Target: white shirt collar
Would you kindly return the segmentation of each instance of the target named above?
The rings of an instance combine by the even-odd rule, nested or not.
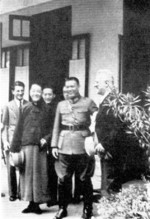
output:
[[[21,105],[23,105],[23,99],[20,101],[18,99],[14,99],[18,107],[20,107],[20,103],[21,101]]]

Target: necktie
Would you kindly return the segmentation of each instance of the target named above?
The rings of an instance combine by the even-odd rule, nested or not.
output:
[[[20,100],[19,105],[19,109],[21,113],[22,111],[22,101]]]

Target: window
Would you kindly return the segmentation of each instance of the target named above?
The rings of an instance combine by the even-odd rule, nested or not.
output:
[[[14,15],[9,15],[9,39],[12,40],[18,40],[29,41],[30,39],[30,17],[26,16]]]
[[[69,75],[70,77],[73,76],[78,78],[81,83],[80,89],[81,95],[89,96],[88,95],[88,87],[89,69],[89,58],[90,40],[90,36],[87,32],[87,34],[84,34],[72,36],[72,54],[71,59],[69,62]]]
[[[10,51],[7,49],[2,49],[2,55],[1,60],[2,58],[1,64],[1,68],[8,68],[10,63]]]
[[[74,39],[72,43],[72,60],[81,59],[85,59],[85,43],[86,39],[78,38],[76,39]]]
[[[21,48],[17,48],[17,55],[16,66],[29,66],[29,48],[25,47],[24,48],[20,47]]]

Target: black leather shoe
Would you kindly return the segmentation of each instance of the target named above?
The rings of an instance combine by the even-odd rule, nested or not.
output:
[[[17,198],[14,196],[10,196],[9,199],[9,201],[15,201]]]
[[[86,208],[83,210],[82,219],[91,219],[93,215],[92,212],[92,210],[87,208],[86,210]]]
[[[67,210],[63,208],[60,208],[54,218],[55,219],[61,219],[67,216]]]
[[[42,211],[39,206],[34,206],[33,211],[32,212],[36,214],[42,214]]]
[[[33,212],[33,209],[30,205],[21,212],[23,213],[29,213]]]

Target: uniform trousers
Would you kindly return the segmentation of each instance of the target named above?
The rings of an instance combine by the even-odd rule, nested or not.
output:
[[[68,155],[64,154],[59,154],[59,157],[57,161],[56,159],[55,166],[56,172],[58,176],[58,184],[59,202],[59,206],[62,207],[66,208],[70,200],[70,199],[71,180],[74,173],[75,172],[76,172],[76,176],[77,178],[80,182],[82,193],[83,195],[84,207],[92,208],[92,201],[93,189],[91,179],[91,177],[89,173],[89,158],[87,154]]]

